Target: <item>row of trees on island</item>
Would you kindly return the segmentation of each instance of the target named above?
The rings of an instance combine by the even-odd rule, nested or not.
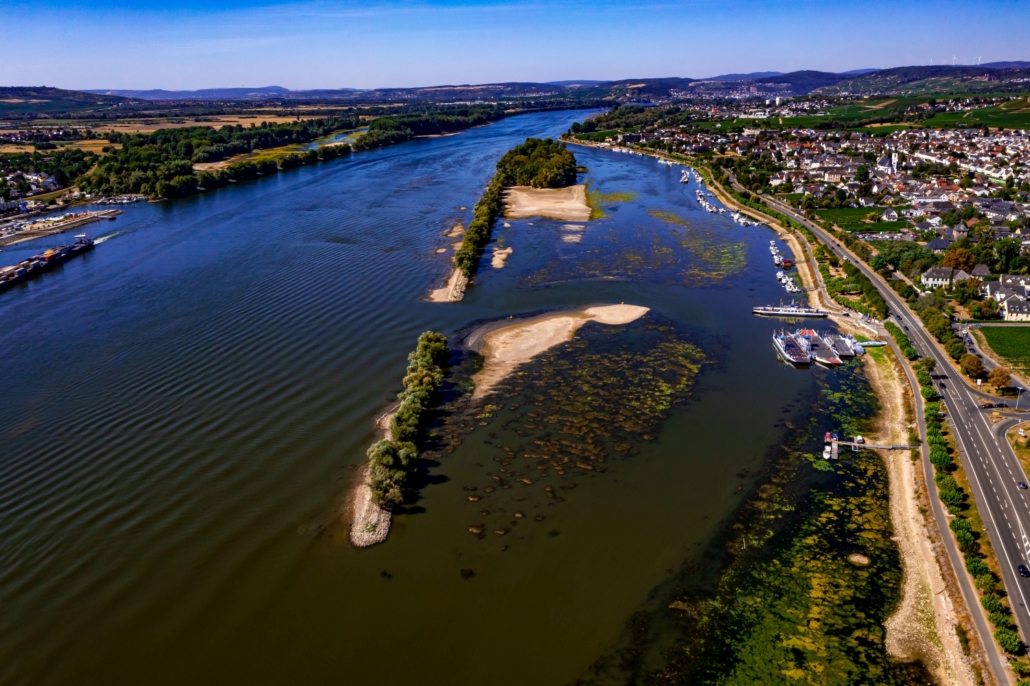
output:
[[[354,143],[354,150],[359,151],[380,147],[409,140],[417,136],[446,134],[500,120],[506,116],[505,109],[498,107],[482,107],[469,109],[448,109],[442,112],[380,117],[369,123],[368,131],[357,138]]]
[[[417,474],[417,459],[422,442],[426,420],[426,412],[431,406],[442,383],[450,353],[445,336],[428,330],[419,336],[417,347],[409,356],[409,364],[403,382],[404,389],[400,394],[400,405],[390,422],[390,438],[379,441],[368,449],[369,465],[369,479],[373,502],[381,506],[390,506],[403,502],[405,490],[410,488]]]
[[[473,218],[466,230],[462,243],[455,256],[456,265],[468,279],[474,276],[480,259],[490,239],[496,220],[503,210],[503,194],[506,187],[521,185],[542,188],[559,188],[574,184],[576,180],[577,169],[575,156],[563,143],[548,139],[528,138],[524,143],[509,150],[496,165],[497,170],[486,191],[474,207]]]

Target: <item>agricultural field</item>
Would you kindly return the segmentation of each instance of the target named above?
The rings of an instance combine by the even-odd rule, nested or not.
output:
[[[982,334],[991,350],[996,354],[999,362],[1026,378],[1030,378],[1030,326],[981,326],[976,332]]]
[[[1030,98],[1024,97],[997,106],[964,112],[950,112],[938,114],[925,122],[925,126],[937,128],[941,127],[972,126],[987,125],[985,126],[1012,129],[1030,129]]]

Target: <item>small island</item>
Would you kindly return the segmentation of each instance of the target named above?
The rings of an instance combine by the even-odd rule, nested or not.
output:
[[[463,240],[454,257],[455,267],[444,288],[434,290],[429,299],[433,302],[453,302],[461,300],[466,286],[474,277],[498,216],[507,208],[513,218],[533,216],[552,216],[557,219],[582,221],[590,218],[590,209],[586,201],[585,188],[576,185],[577,167],[575,157],[562,142],[546,139],[528,138],[524,143],[509,150],[497,164],[497,171],[483,195],[474,207],[474,217],[465,230]]]

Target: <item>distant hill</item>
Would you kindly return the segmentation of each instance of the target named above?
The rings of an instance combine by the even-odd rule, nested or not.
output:
[[[90,90],[86,93],[149,100],[238,100],[265,99],[291,93],[289,89],[277,86],[255,88],[220,88],[185,91],[172,91],[160,89],[142,90]]]
[[[816,92],[824,94],[924,94],[957,92],[1030,91],[1030,83],[1020,81],[1030,77],[1030,69],[997,67],[991,65],[1009,63],[993,63],[989,65],[972,66],[948,65],[911,66],[886,69],[863,74],[837,83],[819,87]]]
[[[548,85],[570,87],[574,87],[578,86],[585,87],[591,87],[607,82],[600,80],[565,80],[563,81],[558,81],[546,82]]]
[[[994,62],[975,65],[982,68],[1005,69],[1026,69],[1030,68],[1030,61],[1004,61],[1000,62]]]
[[[758,72],[735,74],[728,74],[710,77],[704,80],[717,81],[746,81],[775,76],[779,76],[783,72],[771,71],[765,72]]]
[[[127,98],[69,90],[51,87],[39,86],[41,87],[0,87],[0,117],[17,115],[50,114],[66,112],[79,112],[114,107],[128,102]]]

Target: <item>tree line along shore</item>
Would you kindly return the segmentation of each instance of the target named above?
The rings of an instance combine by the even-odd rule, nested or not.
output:
[[[452,133],[519,114],[557,109],[556,105],[545,103],[509,109],[501,105],[453,106],[409,106],[397,114],[369,114],[359,109],[351,113],[284,123],[232,124],[217,128],[205,126],[160,129],[147,133],[110,132],[105,145],[98,151],[69,148],[0,155],[0,169],[8,173],[47,174],[59,188],[75,187],[83,193],[96,196],[145,195],[152,199],[171,199],[189,196],[240,181],[256,178],[358,152],[399,143],[421,136]],[[324,144],[326,138],[367,125],[368,129],[349,142]],[[0,188],[0,198],[6,199],[28,190],[4,183]],[[230,160],[247,155],[255,159]],[[202,168],[222,163],[222,168]]]

